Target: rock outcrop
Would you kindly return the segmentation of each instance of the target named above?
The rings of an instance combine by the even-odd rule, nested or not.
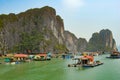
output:
[[[114,39],[113,38],[112,32],[111,31],[107,29],[105,31],[104,29],[102,30],[98,33],[94,33],[92,36],[92,37],[89,41],[88,45],[87,50],[94,51],[104,51],[117,50],[116,45],[116,43]]]
[[[77,42],[77,50],[78,52],[82,52],[86,50],[88,42],[87,42],[85,38],[79,38]]]
[[[40,41],[36,42],[36,46],[39,46],[39,48],[41,52],[46,51],[50,51],[58,53],[59,52],[63,52],[68,51],[68,50],[72,52],[76,52],[77,50],[77,45],[76,47],[77,39],[73,34],[69,32],[64,30],[64,23],[62,18],[58,15],[56,15],[56,10],[50,7],[46,6],[45,7],[38,9],[40,8],[32,9],[28,10],[19,14],[15,14],[11,13],[8,15],[0,15],[0,26],[1,34],[4,35],[0,37],[3,39],[4,39],[5,44],[3,45],[7,46],[8,51],[13,51],[13,50],[17,45],[19,49],[20,52],[21,50],[20,48],[22,47],[23,51],[22,49],[22,52],[26,51],[24,50],[25,48],[23,47],[27,47],[26,45],[30,44],[35,44],[34,40],[33,39],[33,43],[29,43],[29,39],[26,43],[23,44],[23,43],[21,44],[25,46],[20,46],[22,41],[23,42],[25,41],[25,34],[24,36],[23,33],[28,35],[29,37],[33,37],[32,34],[34,31],[43,36],[43,39],[40,39]],[[37,48],[37,52],[39,51]],[[28,45],[28,50],[29,48],[29,46]],[[30,48],[30,49],[34,49],[32,48]],[[36,39],[35,36],[34,38]],[[2,34],[3,33],[5,34]]]
[[[69,31],[65,31],[64,33],[65,37],[65,44],[69,51],[74,53],[77,52],[77,42],[78,40],[76,36],[70,32]]]
[[[62,18],[58,15],[56,15],[56,11],[52,7],[46,6],[41,8],[30,9],[24,12],[18,14],[10,13],[9,15],[5,15],[5,14],[0,15],[0,53],[3,53],[3,51],[14,52],[26,52],[26,50],[30,50],[33,52],[45,52],[49,51],[57,53],[62,53],[68,51],[74,53],[84,51],[85,51],[87,47],[87,50],[93,51],[107,49],[104,47],[107,47],[109,49],[116,49],[116,44],[114,38],[113,40],[112,32],[108,30],[103,30],[99,32],[101,33],[94,33],[88,44],[87,43],[86,39],[81,38],[77,39],[77,38],[73,33],[64,30],[64,22]]]

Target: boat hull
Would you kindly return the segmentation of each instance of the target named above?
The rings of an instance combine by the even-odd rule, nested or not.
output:
[[[80,66],[84,68],[89,68],[99,66],[104,64],[100,62],[99,63],[91,64],[83,64],[85,65],[81,64],[68,64],[68,67],[75,67]]]
[[[115,56],[113,57],[109,56],[111,57],[107,57],[105,58],[116,59],[120,59],[120,56]]]
[[[102,65],[103,65],[103,63],[99,63],[99,64],[87,65],[82,65],[82,67],[86,68],[99,66]]]

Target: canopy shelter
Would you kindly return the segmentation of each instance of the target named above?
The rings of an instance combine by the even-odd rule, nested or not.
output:
[[[36,55],[40,56],[42,59],[44,59],[48,56],[47,55],[46,53],[41,53]]]
[[[17,61],[25,61],[28,57],[28,55],[26,54],[21,54],[23,53],[19,54],[15,54],[14,57],[15,59],[16,57]]]
[[[120,54],[120,52],[116,51],[111,52],[114,54]]]
[[[94,57],[92,56],[84,56],[84,58],[86,58],[90,60],[92,63],[94,61]]]
[[[35,55],[34,58],[35,59],[40,59],[40,56],[39,55]]]
[[[47,54],[45,53],[40,53],[35,56],[38,60],[46,60],[47,56]]]
[[[82,64],[90,64],[94,62],[94,60],[93,56],[91,56],[85,55],[87,56],[83,56],[81,59]]]
[[[19,58],[27,58],[29,56],[26,54],[15,54],[14,57]]]
[[[120,56],[120,52],[114,51],[113,51],[110,56],[112,57],[116,57]]]

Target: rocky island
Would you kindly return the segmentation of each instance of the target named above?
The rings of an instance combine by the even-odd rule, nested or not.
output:
[[[47,6],[40,8],[30,9],[24,12],[22,12],[18,14],[11,13],[7,15],[8,14],[1,14],[0,17],[0,53],[4,52],[2,51],[11,52],[23,52],[23,53],[29,50],[33,52],[44,52],[49,51],[57,53],[68,52],[73,52],[90,51],[104,51],[117,50],[116,45],[116,43],[114,39],[111,31],[107,29],[104,30],[104,29],[99,32],[94,33],[88,42],[87,41],[85,38],[78,38],[72,33],[64,29],[64,19],[61,18],[60,15],[57,15],[55,9],[51,7]]]

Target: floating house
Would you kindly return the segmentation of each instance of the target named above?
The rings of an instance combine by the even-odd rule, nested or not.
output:
[[[114,51],[109,55],[111,56],[107,57],[106,58],[116,59],[120,59],[120,52]]]
[[[99,61],[94,61],[94,57],[92,56],[86,55],[78,59],[77,63],[73,64],[68,64],[68,67],[73,67],[80,66],[86,68],[98,66],[104,64]]]
[[[50,60],[50,57],[46,54],[48,53],[40,53],[36,55],[35,54],[34,59],[35,61],[39,61]],[[49,57],[49,58],[48,59],[48,57]]]
[[[15,54],[14,57],[15,59],[16,57],[17,61],[25,61],[28,57],[28,55],[26,54],[20,53],[22,54]]]

